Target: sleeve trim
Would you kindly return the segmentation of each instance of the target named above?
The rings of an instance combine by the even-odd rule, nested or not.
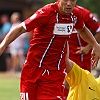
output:
[[[26,27],[24,22],[21,23],[21,24],[26,31]]]

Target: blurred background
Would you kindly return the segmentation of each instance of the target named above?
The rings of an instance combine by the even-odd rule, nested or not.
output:
[[[51,3],[56,1],[58,0],[0,0],[0,15],[3,15],[1,14],[6,13],[10,15],[14,12],[17,11],[21,13],[23,17],[23,19],[25,19],[33,13],[33,11],[34,11],[39,8],[43,6],[48,3]],[[100,6],[100,0],[77,0],[77,4],[84,7],[88,8],[91,12],[96,13],[99,15],[100,15],[100,10],[99,12]]]
[[[33,35],[30,31],[30,33],[26,33],[19,38],[10,45],[8,46],[4,52],[0,57],[0,100],[19,100],[19,79],[22,65],[24,62],[29,46],[30,39],[31,39]],[[53,3],[57,0],[0,0],[0,42],[2,41],[5,36],[9,31],[10,30],[17,25],[30,16],[39,8],[45,5],[45,4],[52,3]],[[93,13],[95,14],[99,21],[100,14],[100,10],[99,12],[100,6],[100,0],[78,0],[77,3],[79,5],[84,7],[88,9]],[[92,70],[93,75],[96,77],[98,76],[100,72],[100,67],[99,69],[100,64],[99,63],[97,68]]]

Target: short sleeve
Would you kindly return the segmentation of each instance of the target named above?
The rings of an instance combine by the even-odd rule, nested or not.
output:
[[[38,27],[42,26],[42,25],[46,24],[47,20],[48,20],[48,16],[49,12],[47,12],[47,8],[40,8],[40,9],[36,11],[33,15],[24,21],[22,22],[22,26],[29,32],[33,30]]]
[[[66,76],[66,79],[70,86],[74,86],[80,83],[80,82],[82,78],[82,70],[75,62],[72,69]]]
[[[86,19],[87,19],[85,23],[88,28],[95,32],[96,32],[100,31],[100,25],[98,21],[96,19],[91,12],[87,12]]]

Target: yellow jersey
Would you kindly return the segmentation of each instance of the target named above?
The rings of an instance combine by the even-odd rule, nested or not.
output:
[[[100,80],[99,78],[95,79],[95,77],[88,71],[81,68],[75,63],[74,64],[70,72],[66,75],[66,79],[69,84],[70,88],[69,93],[67,99],[68,100],[100,100]]]

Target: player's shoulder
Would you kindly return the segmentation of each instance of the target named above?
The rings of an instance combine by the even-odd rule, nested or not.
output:
[[[88,11],[88,9],[78,5],[77,5],[74,7],[80,10],[81,10],[82,13],[91,13],[89,9]]]

